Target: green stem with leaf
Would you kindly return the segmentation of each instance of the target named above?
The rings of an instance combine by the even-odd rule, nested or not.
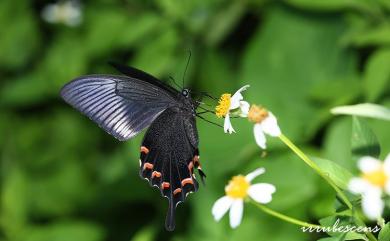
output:
[[[323,172],[317,164],[313,161],[288,138],[284,135],[282,133],[279,137],[282,142],[284,143],[299,157],[310,167],[320,175],[336,192],[340,198],[350,210],[354,209],[352,204],[346,196],[341,190],[327,174]],[[372,241],[377,241],[376,237],[372,234],[372,233],[369,232],[365,233],[368,239]],[[357,218],[355,214],[354,217],[358,220],[360,225],[365,226],[366,226],[364,222],[358,217]]]
[[[296,219],[278,212],[271,209],[267,207],[266,206],[256,202],[251,199],[250,198],[250,202],[259,209],[264,212],[272,216],[282,220],[289,223],[303,227],[313,228],[317,228],[322,229],[323,227],[319,225],[313,224],[303,221]]]
[[[322,171],[318,165],[313,161],[290,140],[285,135],[281,134],[279,137],[282,142],[284,143],[299,157],[310,167],[320,175],[324,180],[328,182],[330,186],[334,189],[341,199],[350,210],[353,207],[351,203],[344,193],[342,192],[328,175]]]

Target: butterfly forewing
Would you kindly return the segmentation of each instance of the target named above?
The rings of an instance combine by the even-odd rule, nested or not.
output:
[[[86,115],[106,131],[121,141],[129,139],[137,134],[143,129],[151,124],[158,115],[164,111],[168,107],[177,105],[177,101],[163,90],[149,83],[125,76],[95,75],[79,77],[62,88],[61,94],[65,101]]]

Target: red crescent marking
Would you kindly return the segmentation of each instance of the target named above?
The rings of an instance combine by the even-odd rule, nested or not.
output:
[[[141,146],[140,151],[146,154],[148,154],[149,153],[149,149],[147,147],[143,146]]]
[[[157,178],[161,177],[161,173],[156,171],[153,171],[152,174],[152,178],[157,177]]]
[[[178,188],[174,190],[173,195],[175,195],[181,192],[182,192],[181,188]]]
[[[190,178],[185,178],[187,179],[183,179],[181,183],[182,186],[185,186],[187,184],[192,184],[193,185],[194,184],[192,179]]]
[[[193,162],[191,161],[188,165],[189,172],[192,174],[193,170]]]
[[[168,182],[163,182],[161,185],[162,189],[168,189],[170,187],[170,183]]]
[[[197,169],[199,165],[200,167],[199,156],[197,155],[196,154],[193,158],[194,165]]]
[[[145,162],[143,167],[144,171],[146,169],[152,170],[154,166],[153,164],[146,162]]]

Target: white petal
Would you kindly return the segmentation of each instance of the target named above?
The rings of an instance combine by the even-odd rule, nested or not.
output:
[[[390,177],[390,152],[386,157],[383,164],[384,166],[385,173]]]
[[[244,101],[240,101],[240,109],[241,111],[240,116],[243,117],[247,117],[250,107],[250,104],[248,102]]]
[[[265,168],[258,168],[256,169],[248,174],[247,174],[245,178],[247,180],[245,181],[251,182],[253,179],[262,174],[265,172]]]
[[[230,210],[229,214],[230,220],[230,226],[233,228],[235,228],[239,226],[241,222],[243,213],[243,200],[241,199],[235,199],[232,204]]]
[[[261,183],[257,184],[251,185],[248,191],[248,195],[257,202],[265,204],[271,202],[272,198],[272,195],[276,190],[275,186],[271,184],[265,183]]]
[[[351,179],[348,184],[348,188],[352,193],[356,194],[360,194],[364,193],[372,187],[367,181],[361,178],[351,178]]]
[[[384,207],[384,203],[382,199],[381,198],[381,190],[378,188],[373,188],[368,191],[362,195],[362,208],[364,213],[367,217],[368,218],[372,220],[376,220],[381,217]]]
[[[261,124],[255,124],[254,127],[254,134],[257,145],[259,145],[262,149],[266,149],[266,138],[264,132],[263,132]]]
[[[233,128],[231,123],[229,114],[228,113],[225,117],[224,124],[224,132],[227,133],[231,134],[236,131]]]
[[[275,116],[270,112],[269,111],[269,116],[261,122],[262,128],[264,132],[265,133],[271,136],[279,136],[281,135],[281,131],[277,123],[277,120]]]
[[[379,169],[382,168],[382,162],[375,158],[368,156],[367,156],[360,158],[358,161],[358,166],[360,170],[364,173],[371,172]]]
[[[238,108],[240,105],[240,101],[243,100],[243,96],[242,96],[241,92],[246,90],[249,86],[250,85],[246,85],[242,87],[238,90],[236,92],[231,98],[230,110]]]
[[[218,199],[214,204],[212,208],[212,214],[215,220],[218,221],[222,218],[224,214],[228,211],[231,206],[233,202],[233,199],[227,196],[223,196],[223,197]]]

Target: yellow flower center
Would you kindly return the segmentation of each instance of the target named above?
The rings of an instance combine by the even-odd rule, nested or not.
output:
[[[246,180],[244,176],[240,175],[236,176],[234,176],[229,182],[229,183],[225,188],[225,192],[227,196],[237,199],[238,198],[242,199],[246,197],[247,195],[247,190],[249,189],[250,185],[250,183]]]
[[[255,123],[260,123],[266,118],[267,118],[269,114],[267,110],[264,108],[260,106],[254,105],[252,105],[248,113],[248,120]]]
[[[220,118],[224,117],[229,111],[230,106],[231,102],[231,94],[224,93],[220,98],[218,104],[215,109],[217,117]]]
[[[376,186],[378,186],[384,188],[386,184],[388,177],[385,172],[383,168],[381,168],[376,170],[363,174],[363,179]]]

